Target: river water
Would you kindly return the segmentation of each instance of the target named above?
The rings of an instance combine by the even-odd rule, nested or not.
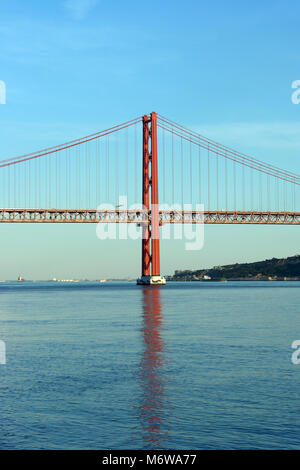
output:
[[[0,283],[0,339],[6,343],[6,364],[0,364],[0,449],[277,449],[300,448],[300,366],[292,363],[292,342],[300,339],[300,282],[169,283],[166,287],[143,287],[130,283],[69,283]]]

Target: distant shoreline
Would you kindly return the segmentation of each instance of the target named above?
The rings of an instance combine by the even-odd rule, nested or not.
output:
[[[199,280],[193,279],[184,280],[182,279],[167,279],[168,282],[183,282],[181,283],[190,282],[194,282],[209,283],[216,282],[220,283],[233,282],[299,282],[300,278],[280,278],[276,279],[258,278],[259,279],[251,278],[235,278],[231,279],[229,278],[225,280],[215,279],[208,280],[198,279]]]
[[[101,283],[98,281],[89,280],[91,281],[66,282],[60,281],[55,282],[46,280],[27,280],[20,282],[13,280],[6,280],[4,281],[0,281],[0,286],[3,285],[4,286],[10,284],[18,286],[41,284],[53,287],[57,286],[62,287],[69,287],[76,288],[76,286],[81,286],[84,284],[90,284],[102,286],[102,287],[111,285],[116,283],[129,284],[136,284],[136,280],[110,280],[105,283]],[[242,279],[230,279],[222,280],[218,279],[204,280],[193,280],[189,279],[185,280],[181,279],[167,279],[167,284],[172,282],[177,283],[181,283],[185,284],[190,283],[210,284],[215,283],[222,284],[238,282],[241,283],[257,282],[264,283],[274,283],[279,282],[283,283],[288,282],[300,282],[300,278],[284,279],[262,279],[244,278]]]
[[[229,265],[217,266],[208,269],[188,270],[176,270],[173,275],[167,276],[167,281],[182,281],[205,282],[246,281],[300,281],[300,255],[296,255],[291,257],[278,259],[274,258],[266,260],[249,263],[237,263]]]

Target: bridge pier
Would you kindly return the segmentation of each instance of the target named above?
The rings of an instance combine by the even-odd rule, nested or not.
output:
[[[165,285],[166,283],[166,279],[162,276],[153,276],[149,275],[151,276],[142,276],[141,278],[137,279],[137,285]]]
[[[151,219],[146,221],[143,225],[142,256],[142,275],[137,281],[137,285],[162,285],[166,284],[165,278],[160,275],[159,219],[158,179],[157,148],[157,114],[153,111],[150,116],[144,115],[143,118],[143,206],[149,215],[150,209],[150,185],[151,187]],[[149,141],[151,138],[151,155],[149,151]],[[151,178],[148,170],[151,162]],[[150,251],[150,241],[151,243],[151,254]]]

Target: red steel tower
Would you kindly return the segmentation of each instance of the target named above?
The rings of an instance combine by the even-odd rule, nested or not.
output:
[[[143,195],[142,199],[144,208],[150,215],[149,219],[143,225],[142,256],[142,273],[141,278],[137,280],[137,284],[164,285],[166,282],[165,278],[160,275],[159,227],[159,210],[158,187],[158,174],[157,151],[157,114],[153,112],[149,115],[143,116]],[[151,188],[151,210],[150,207],[150,186]],[[151,140],[151,151],[149,144]]]

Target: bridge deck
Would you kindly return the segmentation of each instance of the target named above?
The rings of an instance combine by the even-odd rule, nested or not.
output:
[[[0,223],[128,223],[147,224],[151,219],[151,211],[147,212],[142,210],[103,210],[99,211],[95,209],[6,209],[0,209]],[[282,225],[300,225],[300,212],[236,211],[187,211],[159,210],[160,225],[169,224],[188,223],[197,224],[201,223],[210,224],[249,224]]]

